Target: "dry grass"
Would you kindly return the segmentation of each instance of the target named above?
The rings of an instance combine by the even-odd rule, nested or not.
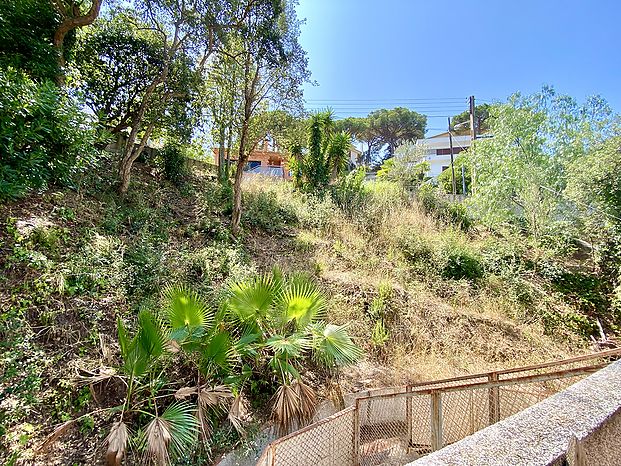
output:
[[[318,223],[320,227],[301,223],[291,238],[257,232],[249,236],[247,244],[257,268],[266,269],[276,264],[286,269],[301,269],[315,273],[325,289],[330,291],[330,316],[337,324],[349,323],[351,332],[366,352],[365,360],[345,372],[344,389],[359,390],[464,374],[561,358],[585,351],[587,346],[582,338],[565,329],[559,328],[550,333],[539,317],[546,309],[562,310],[568,305],[550,296],[541,295],[531,308],[516,303],[505,290],[511,285],[497,277],[475,284],[465,280],[444,280],[434,273],[424,274],[412,269],[401,253],[399,240],[415,233],[433,245],[453,243],[476,250],[484,245],[489,234],[484,232],[464,233],[425,214],[416,203],[381,200],[373,201],[351,219],[333,209],[328,218]],[[381,351],[370,341],[374,323],[368,312],[383,282],[389,282],[394,292],[387,303],[385,322],[390,336]],[[265,185],[251,184],[250,190],[270,189],[276,193],[276,197],[294,211],[304,210],[303,202],[291,193],[289,186],[277,184]],[[280,393],[281,402],[285,401],[285,393]],[[301,218],[309,217],[302,211]]]

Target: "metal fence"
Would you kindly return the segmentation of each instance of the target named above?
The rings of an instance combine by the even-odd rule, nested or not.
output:
[[[331,416],[274,441],[266,447],[257,464],[261,466],[301,466],[352,465],[356,466],[403,465],[431,452],[458,441],[475,432],[512,415],[556,393],[608,364],[610,358],[621,354],[621,348],[560,361],[409,385],[387,393],[371,394],[355,399],[353,405]]]

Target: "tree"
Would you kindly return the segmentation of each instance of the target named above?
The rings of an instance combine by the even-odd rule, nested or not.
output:
[[[65,52],[64,47],[65,39],[70,32],[77,28],[80,28],[92,24],[98,17],[103,0],[89,0],[85,1],[67,0],[50,0],[60,16],[61,20],[54,33],[53,40],[53,44],[57,51],[59,68],[61,71],[65,64]],[[60,72],[57,78],[60,85],[64,82],[64,76]]]
[[[399,183],[406,189],[414,189],[421,185],[421,183],[427,179],[426,175],[430,167],[428,162],[424,161],[425,151],[424,147],[410,142],[406,142],[398,147],[393,157],[384,161],[377,173],[378,178],[385,179]]]
[[[0,65],[5,68],[9,66],[23,70],[36,80],[55,79],[59,72],[57,56],[51,40],[60,20],[49,0],[12,0],[0,2]]]
[[[79,91],[83,94],[86,103],[98,118],[100,124],[114,134],[118,133],[130,127],[137,114],[142,97],[150,83],[156,78],[162,65],[164,54],[163,44],[159,35],[139,23],[131,11],[119,11],[96,22],[94,27],[79,38],[75,54],[76,76]]]
[[[362,157],[362,162],[369,166],[373,159],[377,155],[383,144],[381,137],[378,133],[374,131],[368,117],[361,118],[359,117],[350,117],[336,122],[338,128],[350,134],[358,141],[364,143],[367,148]]]
[[[426,117],[416,112],[400,107],[392,109],[381,109],[370,113],[368,117],[370,125],[371,131],[379,138],[379,142],[383,145],[387,145],[387,154],[385,158],[389,158],[393,156],[397,147],[407,141],[412,141],[424,137],[426,125]]]
[[[474,178],[474,195],[472,199],[472,206],[481,219],[490,225],[509,222],[521,224],[537,239],[543,235],[561,233],[566,236],[574,226],[567,219],[573,216],[560,195],[566,186],[568,169],[609,135],[612,123],[610,107],[600,98],[592,98],[580,106],[570,97],[556,94],[552,88],[544,88],[541,93],[525,96],[514,94],[506,104],[493,105],[490,109],[490,131],[495,137],[475,140],[473,149],[459,155],[470,158]]]
[[[157,72],[142,93],[134,116],[132,117],[129,136],[123,152],[118,171],[120,182],[119,191],[124,194],[129,187],[131,168],[134,162],[139,156],[155,128],[156,122],[153,118],[145,122],[145,116],[155,108],[161,108],[176,95],[174,91],[158,93],[159,90],[172,80],[174,66],[180,56],[184,55],[195,58],[193,65],[194,72],[201,75],[211,55],[225,43],[231,31],[244,29],[244,23],[250,15],[277,0],[221,0],[217,1],[199,0],[144,0],[144,5],[137,8],[142,23],[160,36],[164,51],[162,61]]]
[[[490,127],[490,121],[489,123],[491,104],[481,104],[476,106],[475,107],[475,124],[476,134],[480,134],[488,132]],[[451,118],[451,122],[453,127],[461,123],[464,123],[463,127],[465,131],[470,129],[470,112],[467,110]]]
[[[238,154],[234,185],[233,207],[231,228],[234,235],[239,234],[241,217],[242,185],[243,168],[247,161],[250,153],[265,133],[261,128],[261,119],[257,116],[264,111],[268,102],[271,108],[287,108],[296,109],[301,107],[301,84],[309,79],[306,54],[298,43],[299,32],[299,23],[292,3],[274,0],[262,4],[252,9],[244,22],[244,28],[238,36],[237,42],[229,52],[236,60],[240,68],[242,87],[241,91],[242,95],[238,124]]]

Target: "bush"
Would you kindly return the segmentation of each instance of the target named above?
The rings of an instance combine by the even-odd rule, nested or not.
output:
[[[458,226],[465,231],[469,230],[473,224],[472,218],[470,217],[464,204],[456,202],[452,202],[444,196],[440,194],[438,189],[429,184],[423,184],[417,192],[417,199],[425,212],[447,222]]]
[[[337,206],[349,215],[352,215],[356,212],[364,205],[367,195],[364,185],[363,185],[366,173],[365,169],[361,167],[340,178],[332,187],[331,192],[332,198]]]
[[[160,153],[161,163],[161,168],[166,179],[177,185],[181,184],[184,178],[187,174],[187,168],[186,159],[183,148],[178,144],[170,143],[172,144],[166,144]]]
[[[484,276],[484,272],[480,257],[473,251],[465,245],[454,242],[447,242],[442,249],[444,262],[441,272],[442,277],[449,279],[460,280],[464,279],[472,281],[476,281]]]
[[[273,191],[257,191],[245,193],[245,197],[244,222],[253,227],[261,229],[268,232],[281,231],[288,226],[297,224],[297,218],[295,214],[289,206],[281,204]]]
[[[0,69],[0,80],[3,84],[0,88],[0,151],[2,158],[0,165],[0,200],[22,196],[29,190],[43,188],[51,181],[70,186],[76,183],[78,174],[93,166],[98,153],[95,147],[98,136],[85,114],[79,109],[78,104],[64,94],[51,82],[36,83],[22,72],[9,68],[4,70]]]
[[[463,182],[465,179],[466,189],[466,193],[470,192],[471,178],[470,167],[464,154],[463,154],[455,159],[454,164],[455,169],[456,191],[457,194],[464,194],[463,189]],[[445,193],[452,194],[452,171],[450,167],[442,172],[437,179],[439,185]],[[464,168],[464,180],[462,180],[462,165]]]

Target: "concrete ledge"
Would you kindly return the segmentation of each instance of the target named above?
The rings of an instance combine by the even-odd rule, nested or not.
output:
[[[575,454],[575,444],[567,458],[567,464],[609,466],[621,465],[621,361],[617,361],[561,392],[521,412],[410,464],[414,466],[446,465],[465,466],[498,465],[563,465],[572,437],[577,439],[579,453]],[[576,462],[575,455],[585,459]]]

